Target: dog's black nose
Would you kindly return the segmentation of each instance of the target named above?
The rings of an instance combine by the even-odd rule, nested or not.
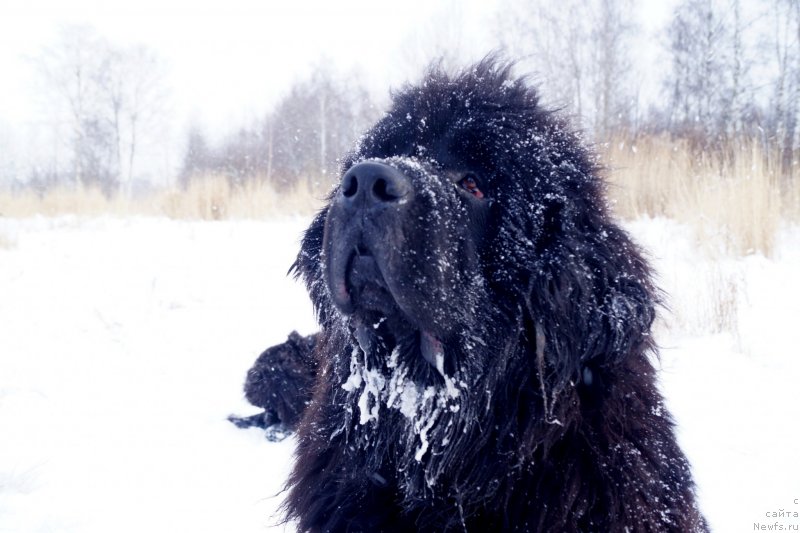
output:
[[[412,191],[410,180],[399,170],[387,164],[376,161],[365,161],[350,168],[343,176],[338,201],[346,209],[372,209],[395,203],[401,203],[409,197]]]

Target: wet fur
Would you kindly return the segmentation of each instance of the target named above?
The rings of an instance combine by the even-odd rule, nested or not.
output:
[[[356,340],[352,320],[334,308],[326,281],[324,244],[329,208],[323,209],[306,232],[295,268],[306,284],[321,325],[312,361],[305,367],[315,375],[309,406],[299,421],[297,457],[288,485],[285,513],[303,531],[377,531],[680,532],[708,530],[697,506],[688,462],[675,441],[674,424],[658,390],[652,361],[655,349],[650,331],[659,299],[649,269],[639,249],[609,215],[604,198],[604,185],[592,156],[558,116],[540,107],[535,89],[511,75],[509,66],[489,59],[453,76],[433,67],[422,83],[395,94],[390,112],[367,133],[357,150],[345,160],[343,171],[360,160],[400,157],[420,163],[439,180],[451,169],[472,169],[491,177],[485,186],[492,202],[477,222],[471,206],[451,213],[460,224],[426,223],[425,238],[446,242],[467,238],[477,259],[453,273],[464,285],[438,288],[452,298],[430,302],[432,316],[447,317],[441,335],[447,362],[445,379],[419,356],[419,331],[412,318],[379,324],[371,344]],[[424,438],[415,421],[390,404],[388,388],[363,404],[364,380],[381,375],[387,388],[403,367],[407,386],[432,387],[440,409]],[[378,405],[377,416],[364,418],[363,408]],[[452,194],[447,183],[436,190],[439,196]],[[422,411],[417,422],[432,422]]]
[[[246,418],[230,417],[230,420],[241,427],[259,426],[265,428],[278,423],[290,428],[296,427],[309,402],[316,376],[312,354],[317,335],[302,336],[293,330],[285,342],[271,347],[262,352],[247,374],[244,388],[245,396],[249,402],[255,406],[263,408],[264,412],[258,415]]]

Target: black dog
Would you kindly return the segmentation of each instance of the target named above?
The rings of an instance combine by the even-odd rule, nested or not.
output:
[[[229,416],[229,420],[240,428],[257,427],[266,429],[269,440],[280,440],[289,434],[299,421],[309,402],[315,378],[314,365],[312,353],[316,340],[316,335],[302,337],[296,332],[292,332],[286,342],[269,348],[262,353],[248,372],[245,384],[245,396],[250,403],[265,410],[261,413],[247,417]]]
[[[297,460],[288,485],[287,518],[297,520],[300,531],[362,531],[691,532],[708,530],[696,503],[689,466],[675,439],[672,420],[657,389],[650,329],[658,302],[649,269],[637,247],[610,217],[604,199],[604,186],[592,156],[558,116],[540,107],[535,90],[510,74],[510,67],[490,58],[452,77],[434,67],[419,85],[406,87],[394,96],[390,112],[371,129],[344,163],[341,184],[307,230],[294,268],[306,283],[322,329],[295,358],[268,357],[269,372],[247,382],[249,391],[266,383],[256,402],[290,425],[299,417]]]

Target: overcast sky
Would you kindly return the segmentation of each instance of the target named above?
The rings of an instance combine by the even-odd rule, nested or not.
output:
[[[61,28],[86,25],[115,45],[147,45],[165,63],[171,97],[169,128],[161,132],[169,161],[159,164],[169,176],[181,153],[189,123],[200,125],[213,141],[219,138],[263,115],[289,88],[322,61],[340,72],[350,72],[379,97],[421,71],[419,66],[442,53],[437,46],[457,51],[465,64],[499,47],[494,28],[502,0],[199,0],[190,3],[165,0],[0,0],[0,150],[20,162],[37,160],[38,152],[53,143],[42,136],[52,121],[52,111],[34,61],[46,47],[57,44]],[[642,3],[631,16],[642,26],[641,42],[632,53],[647,56],[640,64],[656,64],[657,39],[652,38],[667,19],[676,0]],[[644,77],[644,83],[656,81],[658,76]]]
[[[143,44],[155,50],[167,64],[177,117],[193,115],[212,127],[235,124],[266,110],[289,85],[321,61],[332,62],[338,70],[355,70],[375,92],[401,82],[408,74],[408,59],[416,34],[434,31],[428,21],[442,10],[453,8],[462,34],[469,36],[469,48],[488,50],[494,46],[486,23],[496,9],[496,0],[462,1],[405,0],[397,3],[372,0],[296,0],[284,2],[265,0],[204,0],[188,3],[163,0],[111,1],[89,0],[0,0],[0,122],[10,126],[33,119],[38,109],[33,98],[36,74],[31,61],[44,47],[56,41],[60,27],[67,25],[90,25],[114,44]]]
[[[57,41],[59,28],[68,25],[88,25],[115,44],[143,44],[154,49],[167,64],[178,118],[193,114],[213,126],[233,124],[267,109],[288,86],[320,61],[331,62],[340,70],[355,70],[373,91],[380,92],[410,76],[410,60],[423,53],[434,57],[438,51],[421,49],[419,43],[430,41],[432,35],[464,50],[467,55],[478,56],[498,46],[491,31],[499,0],[405,0],[401,2],[376,0],[199,0],[191,3],[166,0],[0,0],[0,122],[15,124],[32,118],[37,106],[34,100],[35,72],[31,61],[44,47]],[[648,2],[639,18],[647,35],[668,16],[673,0]]]

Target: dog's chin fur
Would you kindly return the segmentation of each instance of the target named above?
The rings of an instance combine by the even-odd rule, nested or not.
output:
[[[564,122],[539,106],[535,90],[510,75],[510,66],[490,58],[454,76],[433,68],[421,84],[405,88],[394,96],[392,108],[344,162],[343,172],[362,160],[386,161],[405,172],[415,188],[427,187],[411,216],[396,214],[355,231],[332,201],[308,227],[295,268],[306,283],[322,327],[315,348],[317,370],[312,399],[298,427],[297,459],[289,482],[285,513],[303,531],[704,531],[708,529],[697,507],[688,462],[677,445],[671,419],[657,390],[650,330],[658,300],[648,266],[626,233],[614,224],[605,207],[599,170]],[[342,245],[368,236],[385,294],[350,303]],[[484,175],[487,200],[478,202],[453,186],[449,173],[466,169]],[[379,242],[393,242],[403,249],[391,258]],[[365,276],[373,276],[373,265],[365,260]]]

